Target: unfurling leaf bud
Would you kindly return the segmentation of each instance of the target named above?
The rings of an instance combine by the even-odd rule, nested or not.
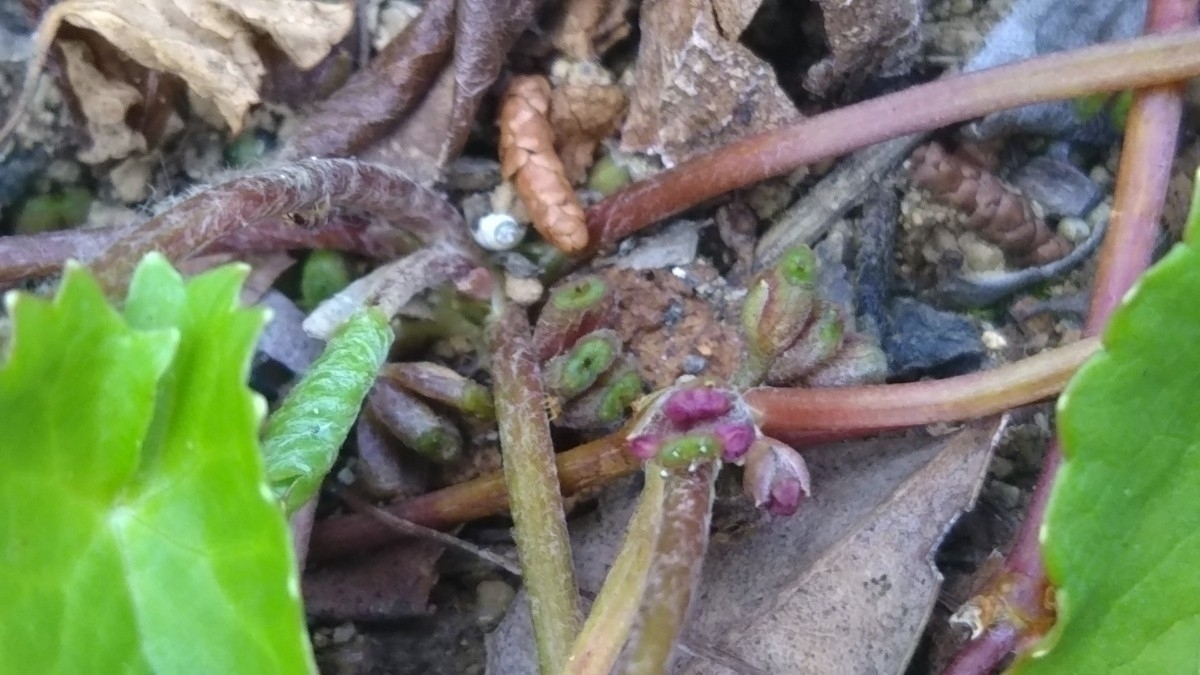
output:
[[[693,463],[717,459],[722,453],[722,443],[712,434],[694,434],[671,439],[662,444],[657,453],[657,460],[663,467],[672,468],[686,466]]]
[[[535,325],[532,340],[535,355],[538,360],[544,362],[561,353],[575,344],[582,336],[609,325],[613,317],[615,306],[614,298],[607,283],[597,276],[591,275],[567,281],[554,287]]]
[[[754,502],[756,507],[764,508],[773,515],[790,516],[796,512],[801,501],[810,495],[810,477],[804,461],[797,451],[780,441],[767,437],[760,437],[751,447],[747,455],[743,476],[743,490]]]
[[[800,378],[834,357],[842,346],[845,333],[845,323],[841,311],[831,303],[819,302],[812,319],[798,339],[774,360],[767,372],[766,383],[776,386],[783,386],[793,384]]]
[[[886,378],[888,371],[887,359],[882,350],[863,336],[855,334],[848,337],[837,354],[806,377],[804,382],[811,387],[834,387],[883,383]]]
[[[368,398],[370,413],[406,447],[435,462],[448,462],[461,454],[463,442],[458,429],[451,423],[435,412],[426,404],[390,380],[381,379],[376,382]]]
[[[722,448],[721,459],[726,462],[740,463],[759,433],[753,424],[749,422],[730,422],[716,426],[711,433],[721,442]]]
[[[621,352],[622,346],[621,338],[613,330],[601,329],[580,338],[568,352],[555,357],[548,362],[543,373],[546,391],[564,400],[568,400],[580,395],[595,383],[614,363]]]
[[[555,423],[559,426],[576,429],[597,429],[614,426],[623,419],[630,405],[642,395],[644,383],[631,359],[624,357],[621,362],[613,365],[591,388],[576,399],[565,402],[562,406],[562,411]]]
[[[388,363],[381,369],[380,376],[389,380],[423,397],[446,405],[476,417],[488,420],[495,418],[493,398],[488,388],[442,365],[426,362],[415,362],[411,363]]]
[[[787,349],[798,337],[809,319],[815,300],[815,281],[817,262],[814,253],[806,246],[799,246],[788,251],[777,265],[761,274],[752,281],[742,309],[741,319],[751,357],[768,361]]]
[[[670,421],[679,428],[685,430],[697,423],[710,420],[728,412],[732,406],[732,401],[725,391],[704,387],[689,387],[673,392],[663,405],[662,411]]]
[[[651,434],[626,438],[626,449],[635,457],[642,460],[647,460],[655,456],[663,443],[663,439],[659,436]]]

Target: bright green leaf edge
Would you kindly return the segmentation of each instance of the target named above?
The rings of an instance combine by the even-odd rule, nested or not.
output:
[[[315,673],[298,592],[298,580],[284,517],[267,486],[256,436],[265,406],[245,385],[253,345],[265,321],[264,311],[239,309],[238,293],[247,271],[243,265],[219,268],[185,283],[162,256],[150,255],[137,270],[123,316],[110,306],[86,269],[70,265],[52,302],[19,293],[6,296],[14,327],[9,354],[0,367],[0,577],[8,581],[0,613],[0,663],[39,673]]]
[[[1195,245],[1200,223],[1195,203],[1187,238],[1144,275],[1112,317],[1103,335],[1104,350],[1081,368],[1059,400],[1058,428],[1064,455],[1042,530],[1042,545],[1049,578],[1057,587],[1058,621],[1050,635],[1010,671],[1027,675],[1046,673],[1179,673],[1200,671],[1200,327],[1200,252]]]

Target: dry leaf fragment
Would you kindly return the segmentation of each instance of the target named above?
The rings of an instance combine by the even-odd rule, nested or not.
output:
[[[215,106],[233,132],[240,131],[248,108],[259,101],[258,91],[265,68],[253,44],[259,35],[265,34],[297,64],[305,69],[316,65],[348,31],[354,18],[352,3],[310,0],[67,0],[48,9],[38,30],[38,45],[48,45],[63,22],[97,32],[142,66],[180,75],[197,98]]]
[[[512,182],[536,229],[547,241],[566,253],[577,253],[586,247],[588,238],[583,210],[554,148],[554,135],[548,118],[551,93],[549,82],[542,76],[521,76],[513,79],[505,95],[499,118],[500,133],[499,152],[502,176]]]
[[[557,149],[568,179],[574,184],[581,181],[592,164],[597,147],[614,132],[626,108],[627,100],[623,88],[614,83],[608,71],[588,61],[576,64],[563,64],[565,72],[564,82],[554,82],[549,113],[549,118],[555,134]]]
[[[986,471],[992,447],[1004,426],[994,418],[977,422],[948,437],[935,439],[919,436],[858,442],[825,449],[811,449],[804,453],[813,479],[813,496],[791,518],[780,518],[714,543],[710,550],[691,631],[712,641],[712,647],[746,661],[767,673],[827,674],[902,673],[935,602],[941,577],[931,559],[949,524],[974,502]],[[698,657],[679,663],[679,673],[731,673],[728,667]]]
[[[663,0],[645,4],[641,17],[642,40],[638,56],[630,112],[622,132],[623,150],[660,154],[669,165],[742,136],[775,127],[795,119],[799,113],[779,86],[772,68],[737,41],[738,35],[725,34],[716,22],[713,0]]]
[[[83,163],[94,164],[111,159],[118,159],[146,149],[146,139],[126,124],[126,115],[129,109],[141,100],[141,95],[136,88],[124,82],[109,80],[93,65],[86,48],[80,43],[73,41],[61,41],[60,46],[64,59],[66,77],[79,102],[92,145],[78,156]]]

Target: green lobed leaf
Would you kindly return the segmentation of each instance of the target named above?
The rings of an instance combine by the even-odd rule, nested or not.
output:
[[[8,581],[0,611],[0,664],[20,664],[23,672],[303,673],[315,671],[298,596],[296,572],[284,517],[267,489],[256,436],[264,405],[245,385],[253,345],[264,323],[264,312],[237,308],[238,292],[247,270],[241,266],[220,268],[185,283],[163,257],[152,254],[143,262],[133,280],[124,318],[108,305],[97,284],[83,267],[69,266],[57,297],[50,302],[25,295],[8,296],[14,327],[10,353],[0,370],[0,577]]]
[[[1195,300],[1200,293],[1200,251],[1191,243],[1179,245],[1146,273],[1112,317],[1103,335],[1104,349],[1079,371],[1059,401],[1059,432],[1065,458],[1051,498],[1041,538],[1048,574],[1057,587],[1058,621],[1051,634],[1012,670],[1019,673],[1194,673],[1200,636],[1200,406],[1200,317]]]

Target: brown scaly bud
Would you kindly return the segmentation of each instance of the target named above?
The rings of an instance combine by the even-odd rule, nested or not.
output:
[[[597,276],[590,275],[564,281],[551,289],[549,298],[542,310],[534,329],[532,341],[536,358],[543,363],[570,348],[581,336],[609,325],[614,317],[616,303],[607,283]]]
[[[463,443],[460,433],[454,425],[432,410],[428,405],[388,379],[379,379],[368,396],[368,411],[406,447],[435,462],[446,462],[454,459],[461,454]]]
[[[754,501],[756,507],[762,508],[774,515],[789,516],[797,511],[802,500],[810,496],[810,477],[805,462],[798,452],[782,442],[764,436],[755,441],[747,454],[743,475],[743,492]]]
[[[938,143],[932,142],[917,149],[911,157],[913,182],[917,185],[930,191],[933,197],[957,208],[967,214],[966,226],[979,232],[982,237],[998,246],[1019,265],[1042,264],[1061,257],[1071,250],[1071,244],[1052,230],[1038,214],[1029,200],[994,174],[962,158],[948,153]]]
[[[881,349],[860,334],[850,334],[846,339],[837,353],[830,359],[804,378],[805,385],[812,387],[834,387],[883,383],[888,373],[887,359]]]
[[[385,363],[379,375],[423,397],[443,404],[482,419],[495,419],[495,414],[492,393],[488,388],[442,365],[427,362]]]
[[[499,115],[500,138],[498,147],[502,174],[506,180],[510,180],[526,209],[535,228],[546,240],[565,253],[578,253],[587,247],[588,239],[585,215],[554,146],[554,133],[548,118],[551,92],[548,80],[541,76],[518,76],[513,79],[504,96]]]

